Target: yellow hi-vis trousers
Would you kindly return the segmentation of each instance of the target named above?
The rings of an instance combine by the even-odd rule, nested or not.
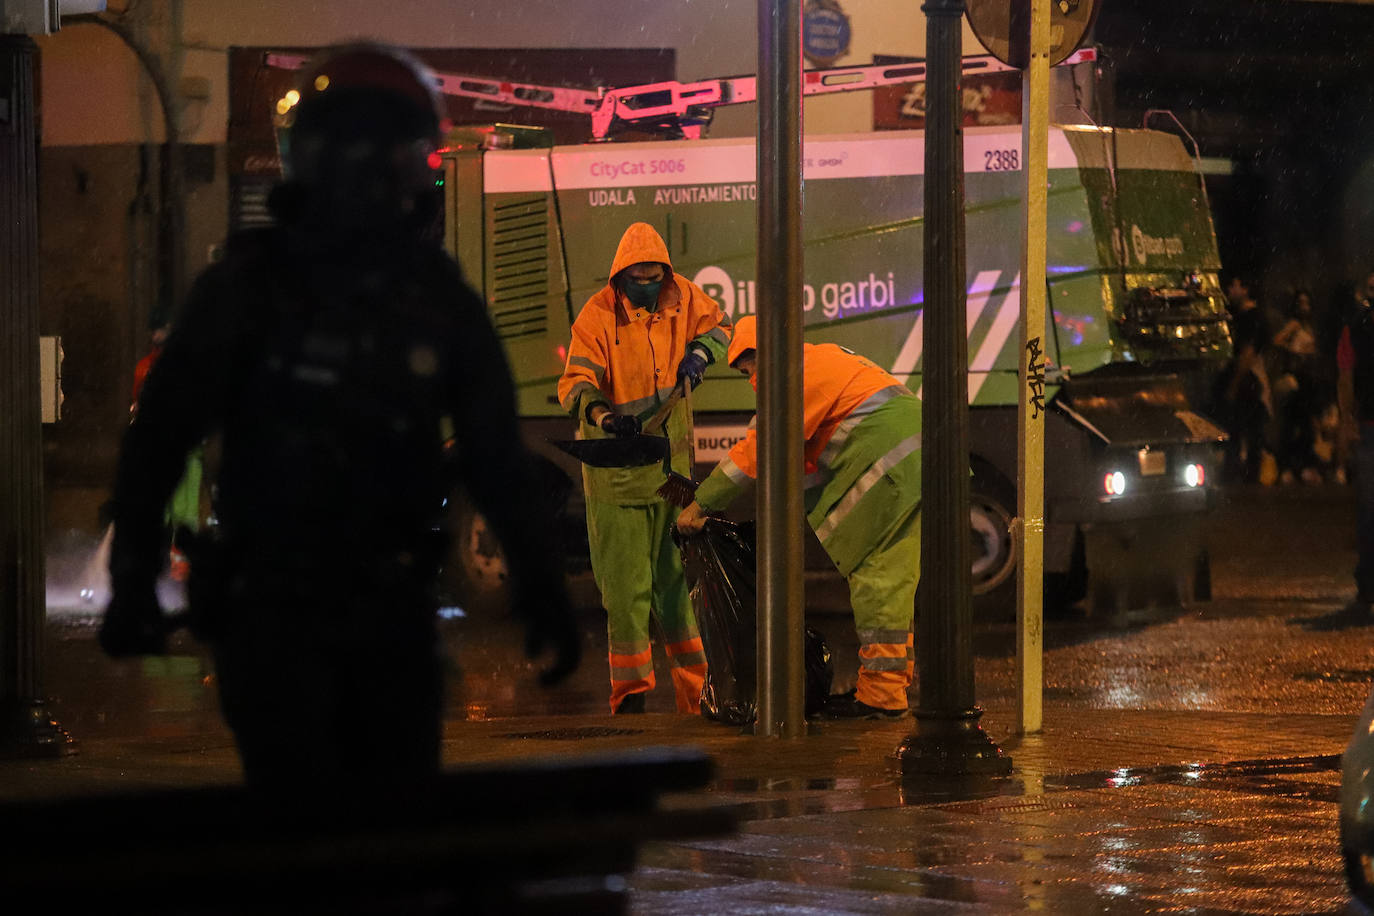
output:
[[[679,553],[670,535],[679,509],[662,500],[646,505],[622,505],[588,500],[586,514],[593,571],[608,617],[608,641],[611,690],[609,702],[612,711],[630,694],[649,691],[656,687],[649,628],[650,614],[656,614],[663,631],[678,712],[700,714],[699,702],[706,671],[705,655],[690,603]]]
[[[912,628],[920,557],[920,508],[913,508],[911,512],[879,540],[847,578],[859,645],[859,669],[855,699],[868,705],[888,709],[907,709],[907,690],[912,681],[914,664]]]

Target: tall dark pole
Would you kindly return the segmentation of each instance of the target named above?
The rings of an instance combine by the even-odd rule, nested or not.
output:
[[[800,0],[758,0],[758,70],[757,210],[760,476],[758,495],[759,534],[758,569],[758,735],[798,737],[805,733],[802,663],[804,622],[802,464],[802,255],[801,232],[802,188],[801,157],[802,128]]]
[[[918,639],[920,695],[915,731],[896,751],[904,775],[1006,773],[1012,764],[977,724],[982,712],[974,703],[974,676],[971,640],[971,566],[969,530],[969,474],[963,151],[960,96],[962,0],[928,0],[922,7],[927,17],[927,51],[923,275],[924,279],[924,360],[923,375],[921,600]]]
[[[57,755],[70,751],[72,741],[48,713],[42,690],[45,603],[41,421],[39,374],[37,188],[34,77],[37,60],[37,46],[26,36],[0,35],[0,717],[0,755]]]

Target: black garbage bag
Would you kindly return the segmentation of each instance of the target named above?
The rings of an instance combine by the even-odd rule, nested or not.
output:
[[[804,631],[804,659],[805,690],[804,694],[805,712],[807,717],[818,715],[831,693],[834,673],[831,652],[821,633],[808,625]]]
[[[673,533],[682,554],[685,576],[702,639],[708,670],[701,698],[701,713],[712,720],[740,726],[753,722],[756,716],[756,594],[755,529],[752,523],[738,524],[719,519],[709,519],[700,535],[689,536]],[[804,649],[806,715],[818,713],[831,689],[833,670],[830,652],[820,632],[806,626]]]

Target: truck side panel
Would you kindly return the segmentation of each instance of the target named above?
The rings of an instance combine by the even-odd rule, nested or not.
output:
[[[505,345],[517,383],[518,406],[523,416],[548,416],[560,414],[554,391],[557,379],[563,370],[571,325],[568,303],[568,273],[563,254],[563,240],[557,200],[547,179],[550,167],[548,150],[537,150],[487,157],[477,187],[482,188],[483,240],[481,255],[483,289],[494,326]],[[535,177],[524,182],[524,189],[505,193],[489,193],[493,175],[499,183],[503,165]]]
[[[1191,462],[1207,462],[1208,431],[1180,421],[1157,441],[1111,441],[1069,405],[1132,403],[1129,397],[1075,381],[1105,373],[1129,390],[1133,371],[1162,355],[1184,369],[1224,358],[1228,350],[1219,296],[1156,294],[1161,287],[1216,287],[1216,246],[1201,185],[1177,138],[1141,131],[1064,130],[1051,133],[1047,265],[1050,308],[1044,335],[1052,419],[1047,429],[1047,571],[1082,562],[1081,532],[1113,521],[1202,512],[1207,494],[1182,490],[1180,472]],[[649,222],[664,236],[675,269],[703,287],[735,319],[756,310],[754,143],[746,139],[613,144],[482,153],[483,284],[495,323],[508,348],[519,390],[521,415],[546,433],[565,421],[553,395],[575,313],[604,284],[619,237],[633,221]],[[873,359],[920,391],[923,347],[923,138],[919,133],[891,133],[808,139],[806,147],[804,313],[807,340],[840,343]],[[1020,133],[1015,129],[968,130],[965,142],[970,443],[988,487],[1003,498],[1015,474],[1015,425],[1020,349]],[[741,377],[715,366],[694,399],[703,436],[699,455],[721,451],[755,408],[755,394]],[[1121,468],[1135,476],[1127,498],[1102,494],[1102,475]],[[988,589],[1005,588],[1006,566],[1014,557],[992,557]]]

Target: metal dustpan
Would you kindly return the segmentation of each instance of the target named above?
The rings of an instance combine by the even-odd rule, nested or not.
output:
[[[614,468],[646,466],[662,462],[669,456],[669,440],[662,436],[639,434],[631,437],[619,438],[560,440],[550,440],[551,444],[589,466]]]
[[[585,464],[595,467],[639,467],[667,461],[670,453],[670,442],[666,436],[640,433],[630,437],[565,440],[549,440],[551,444]],[[679,384],[643,427],[644,431],[652,431],[663,426],[672,410],[686,394],[686,389]]]

